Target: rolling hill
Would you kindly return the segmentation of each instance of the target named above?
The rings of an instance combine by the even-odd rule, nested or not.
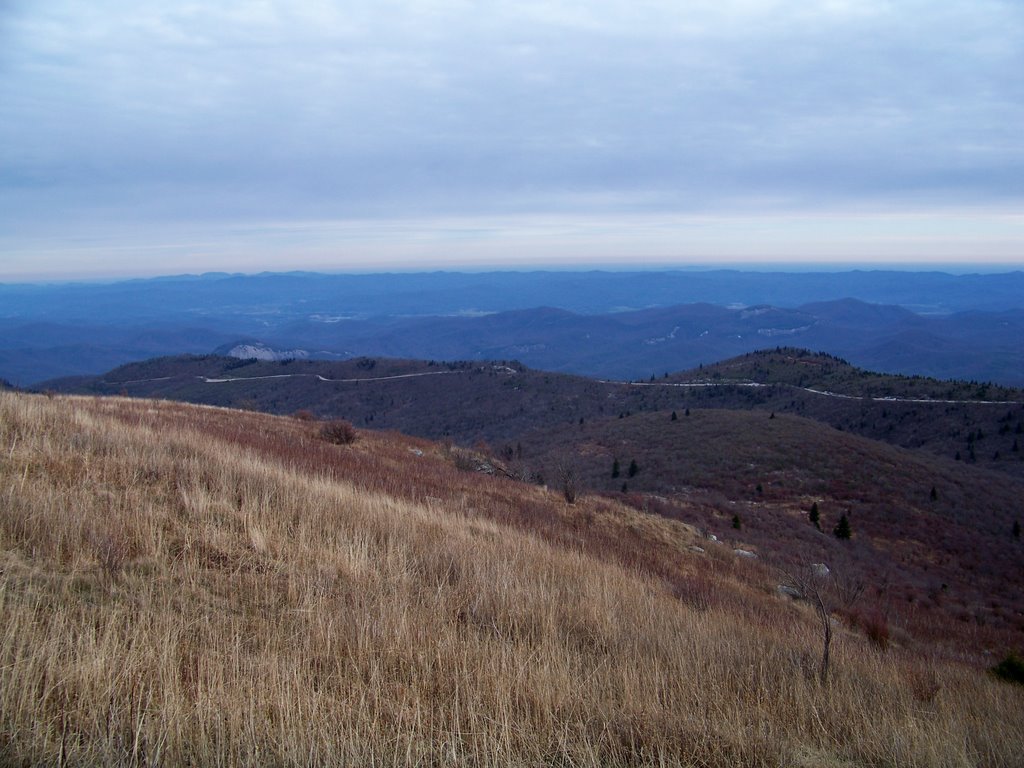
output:
[[[852,298],[786,307],[763,305],[729,307],[699,303],[596,314],[580,314],[550,306],[475,316],[395,318],[390,320],[331,322],[306,319],[280,327],[274,346],[300,345],[350,355],[480,360],[517,359],[534,368],[598,377],[634,378],[692,367],[777,344],[818,349],[850,359],[859,366],[895,373],[1000,382],[1016,386],[1024,385],[1024,308],[995,313],[969,312],[938,316],[920,315],[898,306],[870,304]]]
[[[8,764],[283,764],[866,765],[1009,765],[1024,751],[1022,691],[984,672],[1024,633],[1005,588],[962,620],[959,582],[913,603],[931,564],[944,568],[943,537],[996,537],[1007,520],[985,498],[958,517],[955,484],[970,483],[976,468],[961,465],[939,492],[950,504],[928,513],[930,501],[900,490],[908,543],[899,549],[870,498],[853,498],[884,482],[931,480],[907,453],[794,416],[710,411],[671,419],[667,412],[623,417],[640,441],[666,427],[690,430],[706,444],[746,438],[766,463],[735,479],[743,496],[661,502],[676,512],[657,515],[636,508],[632,498],[585,494],[573,504],[543,486],[461,469],[458,450],[392,433],[360,431],[350,446],[327,443],[315,421],[150,400],[0,393],[0,490],[7,508],[0,520],[0,599],[5,619],[0,645],[0,757]],[[821,625],[809,592],[796,601],[777,590],[780,578],[825,551],[832,571],[815,584],[841,597],[850,577],[873,576],[862,598],[827,603],[833,636],[828,676],[820,675]],[[827,521],[834,503],[856,503],[853,539],[816,549],[780,533],[808,523],[771,505],[790,492],[820,498]],[[735,541],[712,541],[701,532],[724,502],[750,502],[747,484],[761,477],[767,507],[744,506]],[[966,561],[961,576],[986,588],[999,568],[1020,565],[1020,552],[995,543],[985,571]],[[791,466],[803,444],[821,478],[800,478]],[[872,475],[829,478],[823,454],[837,456],[836,472],[860,465]],[[738,443],[725,451],[741,463],[748,448]],[[595,425],[588,442],[599,445],[608,425]],[[935,547],[934,557],[907,555],[917,547]],[[757,559],[736,553],[756,547]]]
[[[512,361],[447,363],[367,358],[336,362],[294,360],[273,362],[212,357],[174,357],[123,366],[102,376],[59,380],[45,385],[55,391],[88,394],[124,394],[253,409],[286,415],[304,409],[321,418],[343,417],[360,426],[396,430],[433,439],[450,439],[468,446],[482,439],[498,448],[514,444],[532,429],[569,427],[584,421],[613,418],[629,413],[696,408],[754,409],[799,414],[839,429],[908,448],[1024,477],[1024,392],[997,386],[865,372],[831,356],[781,346],[686,372],[639,381],[604,381],[534,370]]]
[[[582,491],[610,496],[621,503],[688,523],[791,566],[790,552],[806,560],[838,562],[876,584],[882,613],[903,602],[915,606],[914,617],[903,622],[920,636],[951,631],[934,613],[955,612],[967,633],[992,632],[1004,644],[1022,628],[1014,574],[1021,565],[1020,541],[1010,536],[1015,522],[1024,519],[1024,459],[1018,445],[1024,421],[1024,397],[1014,389],[866,372],[832,356],[779,347],[692,371],[643,382],[605,382],[531,370],[515,362],[445,363],[369,358],[339,363],[246,361],[212,357],[159,359],[113,371],[104,378],[66,383],[68,391],[155,397],[245,407],[314,419],[345,417],[361,425],[460,444],[465,465],[557,487],[568,470]],[[842,547],[829,533],[842,514],[853,522],[858,546]],[[813,504],[819,505],[823,529],[810,527],[806,515]],[[738,515],[742,534],[730,526]]]

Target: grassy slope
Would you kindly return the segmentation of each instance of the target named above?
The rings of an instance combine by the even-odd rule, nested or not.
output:
[[[689,550],[694,534],[685,526],[593,497],[569,508],[542,489],[454,470],[439,447],[394,436],[364,433],[353,447],[327,446],[306,423],[204,408],[134,401],[46,398],[0,394],[0,564],[0,761],[5,763],[124,764],[146,763],[397,764],[1007,765],[1023,752],[1024,695],[971,668],[897,649],[882,652],[858,634],[839,627],[833,677],[823,686],[813,676],[815,626],[807,608],[774,595],[769,572],[711,545],[703,556]]]
[[[614,494],[627,485],[626,500],[698,526],[787,568],[799,561],[826,562],[860,578],[877,591],[870,607],[915,637],[954,641],[958,650],[995,651],[1024,643],[1024,605],[1016,578],[1024,564],[1024,543],[1011,535],[1014,520],[1024,520],[1024,483],[980,468],[884,444],[830,428],[812,420],[780,413],[773,418],[763,411],[695,410],[672,421],[669,412],[643,413],[620,419],[590,421],[572,428],[540,432],[522,440],[523,462],[548,472],[567,456],[572,457],[586,487]],[[842,543],[829,534],[843,513],[853,524],[854,540]],[[821,532],[809,524],[807,513],[814,502],[821,511]],[[631,478],[628,467],[635,461],[640,470]],[[741,530],[732,529],[733,515],[740,517]],[[619,461],[619,477],[611,477],[614,461]]]

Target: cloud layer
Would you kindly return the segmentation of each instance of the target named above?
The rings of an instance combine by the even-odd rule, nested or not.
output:
[[[363,2],[61,2],[0,4],[0,210],[0,245],[13,254],[77,248],[83,239],[146,243],[146,231],[216,231],[245,223],[494,217],[558,216],[607,220],[636,217],[880,214],[953,211],[957,215],[1020,214],[1024,192],[1024,5],[996,0],[811,2],[729,0],[684,2]]]

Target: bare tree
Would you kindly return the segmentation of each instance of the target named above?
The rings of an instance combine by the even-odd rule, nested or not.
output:
[[[851,608],[864,591],[864,582],[850,577],[842,577],[833,573],[822,562],[803,567],[796,571],[784,571],[785,585],[811,604],[818,620],[822,635],[822,651],[818,677],[823,685],[827,682],[830,668],[830,656],[833,633],[832,621],[834,613],[838,610]]]
[[[573,457],[563,456],[556,461],[555,468],[555,476],[560,488],[567,503],[572,504],[577,500],[581,485],[581,475],[577,462]]]

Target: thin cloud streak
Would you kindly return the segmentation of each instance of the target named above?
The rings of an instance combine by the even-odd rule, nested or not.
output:
[[[543,216],[354,220],[197,227],[191,230],[146,228],[114,239],[98,233],[69,242],[63,239],[39,239],[21,248],[0,239],[5,256],[0,281],[48,280],[214,271],[269,271],[285,269],[336,271],[355,270],[564,267],[583,264],[616,268],[688,264],[734,266],[763,262],[812,265],[828,262],[879,266],[892,263],[959,266],[968,261],[989,267],[1017,268],[1024,235],[1024,215],[981,213],[955,216],[934,214],[741,216],[737,215],[638,215],[609,217]],[[44,268],[52,262],[62,265],[58,270]]]

